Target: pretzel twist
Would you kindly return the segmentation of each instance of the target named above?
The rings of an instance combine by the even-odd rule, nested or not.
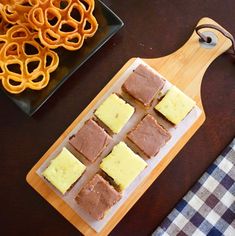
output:
[[[5,35],[0,35],[0,79],[4,88],[11,93],[17,94],[23,91],[28,88],[35,90],[39,90],[43,88],[48,84],[51,72],[55,71],[58,66],[59,62],[59,58],[56,52],[52,51],[48,48],[42,46],[35,40],[37,35],[38,34],[30,32],[28,28],[20,25],[15,25],[7,31]]]
[[[50,75],[58,66],[59,60],[57,53],[51,50],[59,47],[63,47],[68,50],[76,50],[82,47],[85,39],[93,36],[97,30],[98,24],[93,14],[95,4],[94,0],[0,0],[0,80],[3,86],[8,92],[16,94],[23,92],[27,88],[35,90],[39,90],[45,87],[49,83]],[[27,50],[28,46],[31,49]]]
[[[10,29],[11,24],[5,20],[5,19],[4,15],[2,11],[3,6],[0,2],[0,35],[5,34],[7,31],[9,27]]]
[[[98,27],[97,21],[93,15],[94,5],[94,0],[34,0],[38,2],[36,3],[30,11],[28,15],[28,20],[31,26],[38,32],[40,40],[42,44],[52,49],[54,49],[62,46],[68,50],[77,50],[82,46],[85,39],[94,35]]]
[[[33,3],[35,1],[29,0],[11,0],[7,1],[2,1],[5,2],[0,8],[0,11],[5,21],[13,25],[16,24],[27,24],[29,27],[28,20],[28,14],[31,9],[32,9]]]

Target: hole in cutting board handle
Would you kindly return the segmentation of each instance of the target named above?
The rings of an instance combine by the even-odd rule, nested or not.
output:
[[[207,39],[206,43],[205,41],[203,41],[200,37],[199,40],[199,44],[200,42],[201,47],[210,49],[216,46],[218,41],[218,39],[216,35],[212,32],[208,31],[204,32],[203,33],[203,34]]]
[[[210,43],[212,42],[212,38],[211,37],[207,37],[207,41],[205,42]]]
[[[200,33],[199,30],[205,28],[203,29],[208,28],[213,29],[218,31],[223,35],[230,40],[232,44],[231,47],[230,54],[235,55],[235,40],[232,34],[231,34],[219,26],[218,25],[210,24],[204,24],[196,26],[195,30],[197,35],[199,36],[202,42],[204,42],[205,43],[201,45],[205,45],[208,44],[208,45],[213,43],[213,37],[209,36],[205,35],[205,33],[207,33],[211,34],[211,35],[216,37],[217,36],[213,35],[213,32],[208,32]],[[208,39],[211,37],[211,43]]]

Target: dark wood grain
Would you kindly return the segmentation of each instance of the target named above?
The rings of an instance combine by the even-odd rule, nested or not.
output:
[[[235,2],[231,0],[220,1],[186,0],[171,1],[161,0],[131,0],[125,1],[105,0],[104,2],[122,18],[125,24],[124,28],[115,36],[67,81],[31,119],[17,108],[4,94],[0,92],[0,156],[1,160],[0,169],[0,198],[1,206],[0,215],[1,235],[80,235],[76,229],[61,216],[26,183],[25,178],[26,174],[44,153],[122,66],[129,59],[134,56],[154,58],[169,54],[181,46],[190,36],[195,25],[201,17],[209,16],[235,35]],[[235,63],[229,55],[221,55],[209,68],[204,77],[202,88],[202,97],[207,119],[204,124],[173,161],[111,233],[112,236],[127,235],[143,236],[151,234],[155,228],[196,181],[222,150],[231,140],[235,134]]]

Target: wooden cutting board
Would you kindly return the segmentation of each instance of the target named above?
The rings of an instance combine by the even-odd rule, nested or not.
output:
[[[66,204],[37,174],[36,171],[63,140],[74,128],[88,112],[100,99],[119,78],[134,61],[136,58],[130,59],[122,68],[104,88],[58,139],[49,149],[30,171],[26,178],[27,182],[58,211],[81,232],[85,235],[93,236],[98,235],[107,235],[113,229],[129,210],[167,166],[202,124],[205,120],[205,115],[202,104],[201,97],[201,85],[204,73],[210,64],[220,55],[231,47],[231,43],[229,39],[225,38],[222,34],[215,30],[211,29],[202,29],[201,32],[205,31],[213,32],[217,40],[217,44],[212,48],[204,47],[199,42],[199,38],[195,31],[193,33],[189,40],[177,51],[165,57],[153,59],[142,59],[148,64],[155,69],[167,79],[178,87],[198,103],[196,104],[201,108],[202,112],[200,116],[194,124],[177,143],[159,164],[144,180],[127,200],[118,210],[101,232],[97,233],[76,214],[71,207]],[[199,21],[198,25],[205,24],[219,24],[208,18],[204,18]]]

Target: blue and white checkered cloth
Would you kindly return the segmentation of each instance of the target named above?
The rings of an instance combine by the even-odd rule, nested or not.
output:
[[[201,236],[205,235],[212,236],[218,236],[222,235],[229,236],[235,236],[235,138],[232,142],[223,152],[218,158],[208,169],[199,180],[180,202],[176,206],[175,208],[155,231],[152,236],[183,236],[187,235],[192,236]]]

